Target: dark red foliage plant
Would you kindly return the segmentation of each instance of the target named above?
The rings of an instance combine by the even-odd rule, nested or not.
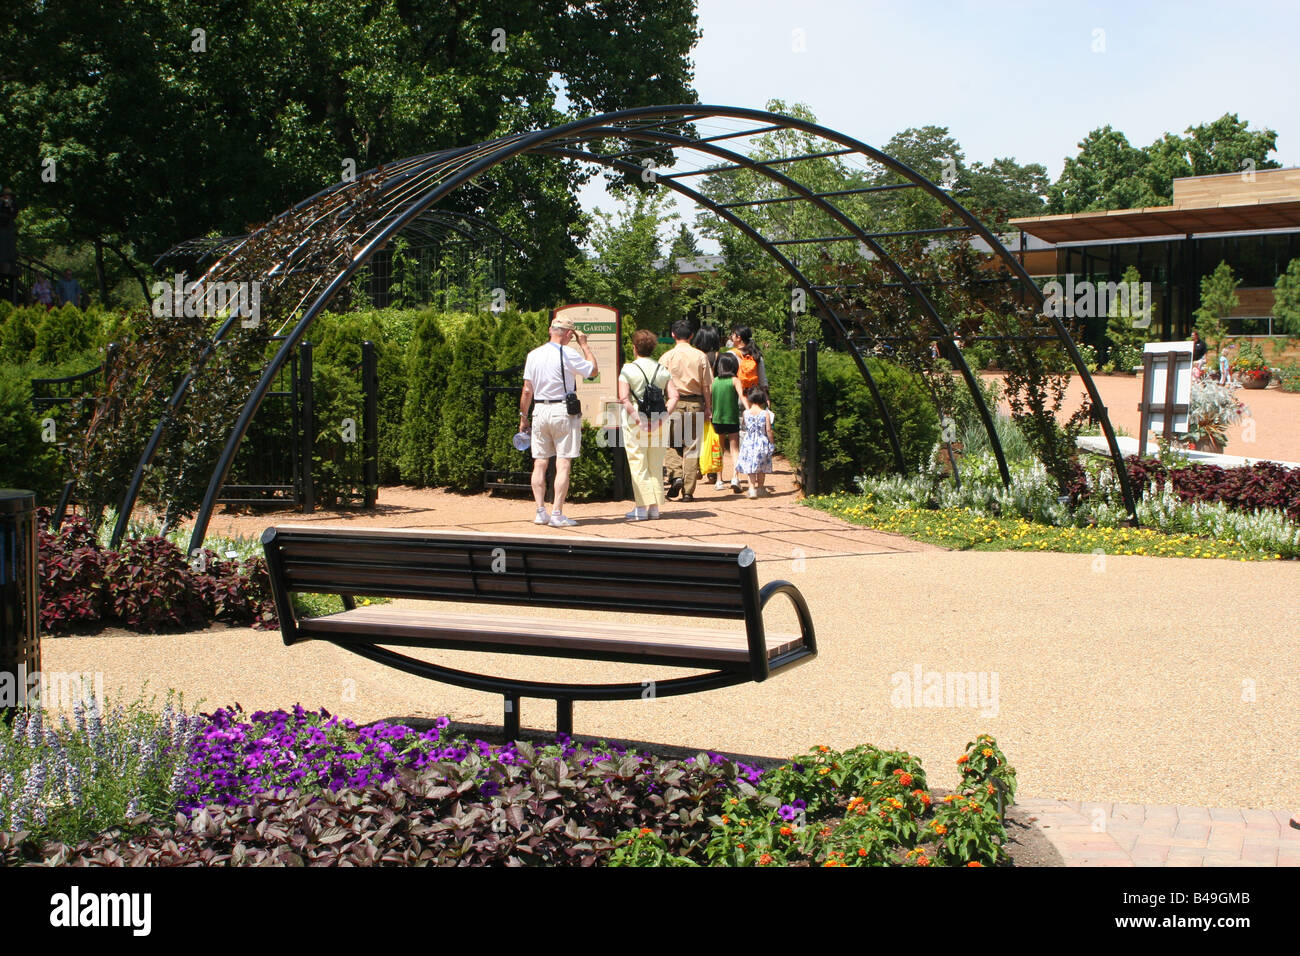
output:
[[[1235,510],[1250,511],[1273,509],[1285,512],[1293,520],[1300,521],[1300,469],[1291,469],[1273,462],[1257,462],[1252,465],[1228,468],[1198,462],[1182,467],[1170,467],[1158,460],[1129,458],[1128,464],[1129,475],[1136,494],[1141,494],[1148,486],[1158,489],[1168,486],[1184,501],[1209,503],[1220,502]]]
[[[87,523],[81,518],[71,518],[58,533],[43,527],[38,530],[38,584],[40,593],[39,612],[41,628],[48,633],[66,633],[72,631],[98,628],[103,615],[107,590],[104,571],[105,557]]]
[[[44,514],[38,536],[39,623],[46,633],[94,632],[112,624],[143,632],[198,630],[217,620],[236,625],[267,629],[278,628],[266,565],[260,557],[245,562],[221,559],[207,548],[189,561],[176,545],[158,536],[128,540],[116,551],[101,548],[86,521],[77,515],[68,517],[59,531],[50,531]]]

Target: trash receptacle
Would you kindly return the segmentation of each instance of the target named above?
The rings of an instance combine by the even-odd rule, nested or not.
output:
[[[36,501],[34,493],[24,490],[0,489],[0,716],[8,716],[9,709],[26,703],[27,676],[40,672],[40,660],[37,576]]]

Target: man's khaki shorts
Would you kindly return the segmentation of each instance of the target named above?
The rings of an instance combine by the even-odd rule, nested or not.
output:
[[[578,458],[580,453],[582,416],[569,416],[564,402],[546,404],[538,403],[534,406],[531,424],[531,450],[534,459],[556,456],[564,458]]]

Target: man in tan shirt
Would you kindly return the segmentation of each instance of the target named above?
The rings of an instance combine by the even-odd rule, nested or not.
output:
[[[706,354],[690,345],[692,332],[688,322],[681,320],[673,324],[672,333],[676,345],[660,358],[660,364],[668,369],[679,395],[677,408],[669,419],[670,445],[664,462],[673,481],[666,497],[675,498],[679,493],[685,502],[694,501],[694,491],[699,474],[698,467],[699,454],[705,423],[711,416],[711,404],[713,375]]]

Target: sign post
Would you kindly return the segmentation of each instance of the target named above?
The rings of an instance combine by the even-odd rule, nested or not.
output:
[[[597,361],[599,373],[594,379],[577,381],[575,390],[581,402],[584,423],[597,427],[612,427],[619,421],[616,412],[618,405],[618,376],[623,363],[621,351],[621,313],[613,307],[589,303],[577,303],[552,310],[552,322],[559,318],[572,319],[576,328],[587,335],[588,344]],[[607,410],[612,406],[615,410],[614,418],[607,417]]]
[[[618,396],[619,375],[623,364],[621,314],[617,308],[593,303],[576,303],[552,310],[552,322],[557,318],[571,318],[576,328],[586,334],[588,343],[597,362],[599,373],[594,378],[577,381],[575,391],[581,403],[583,423],[601,429],[600,443],[610,449],[622,449],[620,404]],[[614,494],[620,501],[625,495],[627,465],[623,455],[617,451],[613,452]]]
[[[1186,433],[1189,429],[1190,392],[1192,376],[1192,342],[1161,342],[1145,344],[1143,360],[1143,398],[1138,407],[1141,414],[1138,456],[1143,457],[1146,453],[1149,431],[1158,430],[1166,442],[1171,441],[1175,433]]]

